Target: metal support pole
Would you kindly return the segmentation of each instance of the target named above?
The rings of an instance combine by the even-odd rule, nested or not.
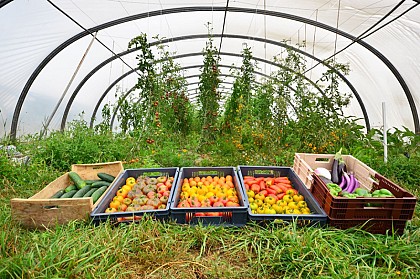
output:
[[[384,163],[387,163],[388,159],[388,155],[387,140],[387,131],[386,114],[386,106],[385,102],[382,102],[383,121],[383,136],[384,154]]]
[[[58,109],[68,91],[78,72],[93,43],[95,40],[97,33],[96,31],[95,34],[92,38],[87,48],[71,78],[66,87],[60,98],[53,111],[46,121],[46,122],[40,134],[40,140],[47,132],[47,130],[51,121]]]

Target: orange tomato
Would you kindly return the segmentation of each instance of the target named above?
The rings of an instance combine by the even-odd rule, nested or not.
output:
[[[233,188],[234,186],[233,182],[231,181],[226,181],[226,185],[230,188]]]
[[[121,188],[121,189],[118,190],[116,195],[119,196],[123,196],[121,197],[126,198],[128,194],[128,190],[127,192],[126,190]]]
[[[123,203],[118,206],[117,211],[126,211],[126,210],[128,206],[125,204]]]
[[[112,199],[115,200],[116,200],[120,202],[121,204],[123,202],[124,198],[125,197],[120,196],[116,196]]]
[[[118,209],[119,205],[121,204],[120,201],[116,200],[114,200],[110,203],[109,207],[111,208]]]

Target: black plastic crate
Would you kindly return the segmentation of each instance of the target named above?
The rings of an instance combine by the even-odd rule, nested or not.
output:
[[[179,173],[170,209],[172,219],[181,224],[198,225],[196,224],[226,226],[244,226],[247,222],[247,215],[248,205],[244,199],[245,195],[240,184],[236,171],[234,167],[182,167]],[[181,189],[184,178],[196,177],[219,176],[231,175],[239,200],[239,207],[211,207],[189,208],[179,208],[177,207],[180,200]],[[196,213],[218,213],[222,216],[197,216]]]
[[[142,216],[146,214],[153,217],[154,219],[163,220],[168,220],[170,217],[170,202],[172,199],[179,171],[179,169],[174,167],[175,168],[162,168],[128,169],[123,172],[120,176],[118,176],[116,181],[111,188],[102,199],[100,203],[92,212],[90,216],[96,225],[100,222],[109,221],[113,223],[119,223],[123,222],[125,223],[139,220]],[[133,177],[136,178],[142,175],[147,176],[152,178],[156,178],[160,176],[174,177],[171,188],[167,204],[165,209],[143,210],[140,211],[105,213],[105,211],[119,189],[125,184],[125,180],[129,177]]]
[[[297,190],[304,197],[309,209],[311,210],[311,214],[258,214],[252,213],[251,209],[248,206],[248,210],[249,219],[253,221],[264,222],[268,221],[287,222],[295,221],[300,225],[311,225],[325,226],[327,222],[327,216],[325,212],[316,201],[313,196],[304,184],[296,174],[291,167],[265,166],[238,166],[237,170],[246,202],[249,206],[249,200],[245,189],[244,178],[245,176],[264,177],[288,177],[291,182],[293,188]]]

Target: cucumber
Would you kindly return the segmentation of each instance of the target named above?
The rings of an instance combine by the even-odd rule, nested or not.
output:
[[[94,188],[99,188],[103,186],[108,186],[112,183],[105,181],[101,181],[103,180],[95,182],[91,185],[93,189]]]
[[[103,187],[99,188],[92,194],[93,204],[97,203],[96,202],[102,195],[106,190],[107,188],[107,186],[101,186]]]
[[[68,174],[70,178],[74,183],[77,187],[79,190],[87,185],[85,181],[75,172],[72,171],[68,173]]]
[[[92,188],[82,197],[91,197],[91,196],[94,192],[98,190],[97,188]]]
[[[87,185],[91,185],[95,182],[101,181],[103,180],[83,180],[85,181]]]
[[[72,198],[80,198],[84,197],[84,195],[93,187],[90,185],[86,185],[86,186],[76,192]]]
[[[73,190],[77,190],[77,186],[73,184],[69,185],[68,187],[66,187],[64,191],[66,192],[64,193],[67,193]]]
[[[51,195],[51,199],[53,199],[60,198],[65,192],[65,190],[60,190],[57,192],[52,196]]]
[[[72,198],[73,196],[78,190],[74,189],[76,190],[72,190],[62,195],[60,198]]]
[[[103,180],[111,183],[114,181],[115,177],[109,174],[105,173],[97,173],[97,176]]]

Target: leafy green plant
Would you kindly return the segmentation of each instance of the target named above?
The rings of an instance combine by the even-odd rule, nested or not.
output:
[[[218,92],[218,87],[221,81],[219,77],[220,73],[220,69],[218,68],[219,58],[217,55],[217,50],[213,45],[213,40],[211,35],[209,32],[209,37],[204,50],[204,58],[203,65],[199,79],[199,94],[198,98],[200,123],[202,131],[202,138],[204,142],[214,142],[218,131],[217,123],[219,118],[219,103],[221,96],[220,92]]]

